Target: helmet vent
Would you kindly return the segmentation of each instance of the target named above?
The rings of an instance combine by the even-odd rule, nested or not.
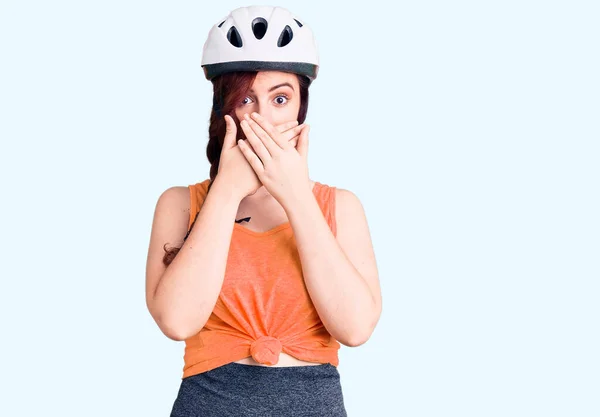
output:
[[[259,40],[263,38],[267,30],[267,21],[263,18],[258,17],[260,18],[255,18],[252,23],[252,29],[255,36]]]
[[[304,25],[296,19],[294,19],[300,28],[301,27]]]
[[[221,22],[218,26],[219,28],[222,27],[222,26],[225,22],[225,20]]]
[[[242,46],[242,41],[239,33],[235,27],[236,26],[232,26],[229,30],[227,34],[227,38],[232,45],[239,48]]]
[[[289,25],[286,25],[281,34],[278,40],[277,46],[280,47],[287,46],[285,45],[289,44],[293,37],[293,33],[292,30]]]

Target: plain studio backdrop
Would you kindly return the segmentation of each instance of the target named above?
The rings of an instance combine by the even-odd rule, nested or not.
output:
[[[600,218],[600,9],[596,1],[445,1],[393,2],[376,0],[367,2],[283,1],[276,3],[294,12],[315,31],[322,67],[309,93],[309,170],[311,179],[352,191],[361,199],[368,219],[378,263],[383,296],[383,314],[369,342],[356,348],[341,347],[339,368],[348,416],[476,416],[600,416]],[[232,9],[252,3],[183,1],[1,1],[0,5],[0,90],[2,283],[1,416],[167,416],[176,397],[182,373],[184,344],[164,337],[144,305],[145,266],[153,213],[158,196],[170,186],[194,184],[208,178],[209,166],[205,153],[212,90],[199,65],[208,30]]]

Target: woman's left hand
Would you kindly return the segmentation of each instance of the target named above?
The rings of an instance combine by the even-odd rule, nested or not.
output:
[[[311,186],[308,171],[307,155],[308,151],[308,133],[311,126],[305,125],[300,134],[295,148],[291,142],[282,138],[280,133],[265,118],[254,112],[249,117],[247,113],[240,123],[240,127],[244,130],[247,140],[240,140],[238,143],[242,152],[269,193],[286,209],[305,196],[307,191],[311,193]]]

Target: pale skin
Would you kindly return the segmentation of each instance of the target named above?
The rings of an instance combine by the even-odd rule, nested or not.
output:
[[[309,180],[307,165],[308,137],[308,124],[295,145],[283,140],[273,125],[281,123],[298,112],[300,99],[297,79],[294,75],[280,72],[261,72],[257,77],[252,87],[254,93],[235,111],[247,139],[239,146],[263,185],[257,193],[244,199],[244,216],[267,204],[273,211],[270,216],[263,219],[263,224],[254,224],[253,230],[266,231],[289,219],[295,236],[301,260],[305,282],[312,301],[324,325],[333,337],[349,346],[358,346],[368,340],[379,318],[381,311],[381,298],[376,263],[364,210],[358,198],[348,190],[337,189],[336,215],[338,236],[334,237],[324,218],[312,191],[314,181]],[[273,105],[268,92],[270,87],[290,83],[273,90],[272,94],[285,93],[290,99],[277,101],[278,105]],[[300,361],[282,352],[280,356],[280,363],[285,355],[302,365],[314,363]],[[260,364],[247,357],[243,362]],[[253,204],[255,210],[249,210]]]
[[[382,308],[381,293],[376,262],[367,221],[362,204],[356,195],[346,189],[336,188],[336,214],[337,238],[332,232],[323,215],[312,190],[315,182],[309,179],[307,165],[309,125],[304,124],[295,140],[288,140],[277,127],[296,120],[300,104],[299,84],[295,74],[275,71],[258,72],[249,94],[236,110],[236,116],[240,120],[245,140],[237,142],[240,149],[263,185],[255,192],[240,199],[235,218],[251,217],[251,222],[239,224],[257,232],[263,232],[289,221],[297,243],[307,290],[324,326],[335,339],[347,346],[359,346],[369,339],[379,319]],[[281,351],[277,366],[312,366],[321,364],[299,360]],[[187,211],[189,215],[189,198],[186,187],[172,187],[180,193],[179,201],[183,206],[187,200]],[[248,357],[235,362],[242,364],[268,367]],[[180,207],[185,214],[186,207]]]

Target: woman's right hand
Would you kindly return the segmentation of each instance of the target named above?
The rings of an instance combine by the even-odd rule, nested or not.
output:
[[[217,176],[225,183],[228,188],[232,187],[241,200],[241,199],[256,192],[262,185],[256,174],[239,147],[237,143],[237,130],[235,122],[231,116],[225,114],[226,128],[226,132],[220,158]],[[303,125],[298,125],[298,121],[292,121],[279,125],[275,126],[295,147],[296,145]]]

